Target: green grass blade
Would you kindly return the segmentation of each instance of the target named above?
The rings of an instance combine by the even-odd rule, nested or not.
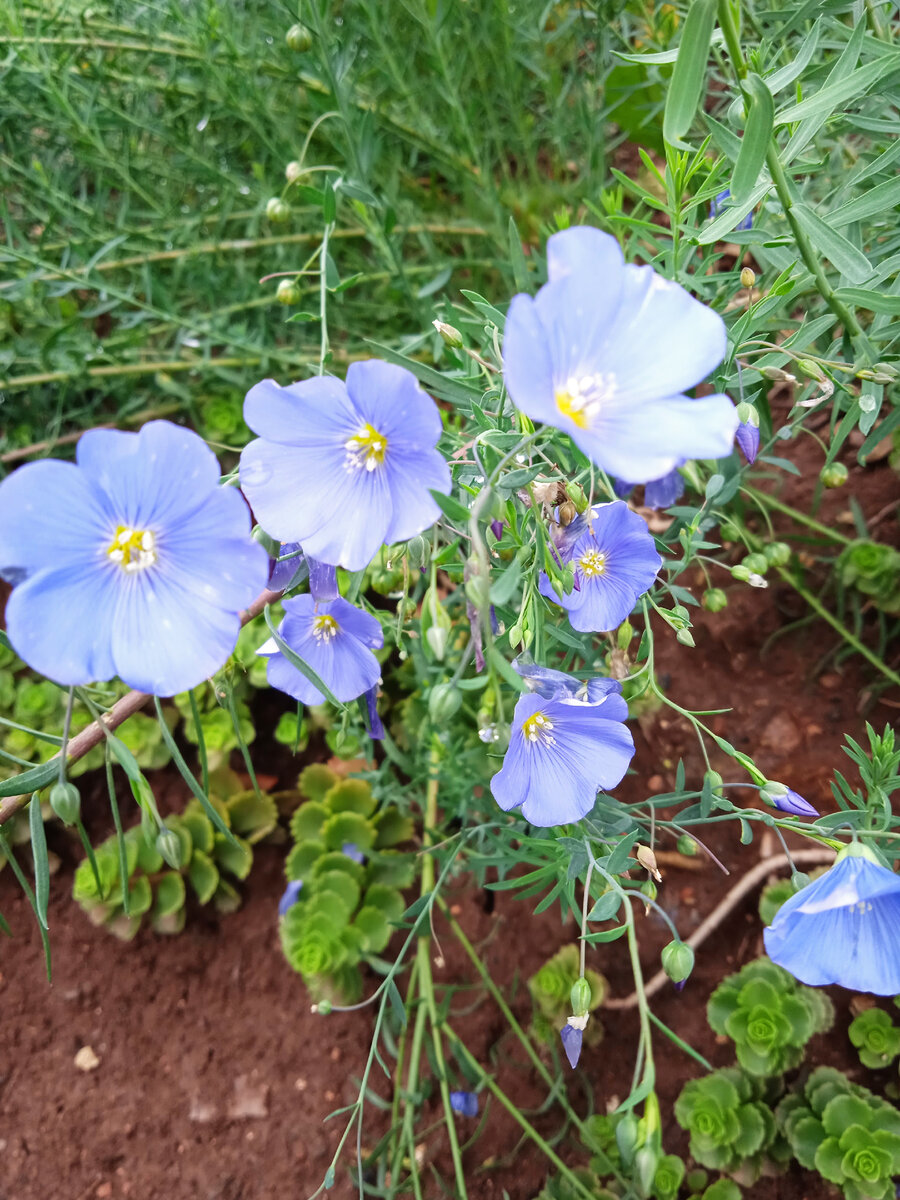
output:
[[[663,138],[670,145],[681,149],[681,139],[689,130],[704,90],[707,63],[716,14],[716,0],[693,0],[686,19],[664,111]]]
[[[743,86],[748,105],[745,129],[732,177],[731,188],[732,200],[737,206],[745,203],[750,197],[764,168],[773,130],[774,114],[774,101],[765,83],[758,75],[751,73],[744,82]]]

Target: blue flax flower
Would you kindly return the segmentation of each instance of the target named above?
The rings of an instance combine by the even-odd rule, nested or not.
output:
[[[662,562],[645,521],[621,500],[592,508],[590,514],[579,517],[567,527],[561,551],[563,561],[575,565],[575,588],[570,594],[558,597],[545,573],[541,574],[539,584],[540,593],[567,609],[571,626],[580,631],[606,631],[616,628],[631,612],[637,599],[648,590],[654,581]]]
[[[466,1117],[473,1118],[477,1116],[479,1106],[478,1097],[476,1093],[464,1091],[450,1091],[449,1096],[451,1109],[455,1112]]]
[[[743,453],[748,463],[752,465],[755,461],[759,450],[760,442],[760,432],[758,426],[748,422],[742,422],[738,427],[735,437],[735,441]]]
[[[710,205],[709,214],[710,219],[716,217],[729,206],[727,202],[731,200],[731,194],[730,189],[726,189],[716,195]],[[753,224],[753,213],[752,210],[735,226],[735,231],[745,231],[751,229]]]
[[[599,789],[614,787],[622,778],[634,753],[633,737],[624,723],[629,711],[623,697],[611,692],[587,703],[571,698],[548,699],[538,694],[522,695],[517,701],[510,733],[510,740],[502,768],[491,780],[491,791],[499,806],[506,811],[521,806],[523,818],[535,826],[547,827],[577,821],[590,812]]]
[[[15,650],[30,666],[61,685],[81,685],[118,676],[130,687],[164,697],[190,689],[215,672],[231,654],[240,628],[239,614],[266,586],[267,557],[263,548],[250,539],[250,512],[237,489],[219,487],[220,471],[216,458],[198,435],[166,421],[152,421],[136,433],[99,429],[85,433],[78,442],[76,463],[48,460],[23,466],[0,484],[0,573],[15,585],[6,609],[7,632]]]
[[[724,358],[727,338],[723,320],[677,284],[665,279],[648,266],[625,265],[616,239],[593,228],[575,227],[553,235],[547,245],[549,280],[534,299],[521,293],[512,300],[507,317],[503,348],[505,382],[516,405],[531,417],[565,431],[589,458],[613,477],[637,482],[659,479],[687,458],[717,458],[730,453],[738,421],[733,403],[723,394],[690,399],[682,393],[704,379]]]
[[[677,466],[659,479],[648,481],[644,487],[643,507],[655,509],[665,509],[676,503],[684,493],[685,487],[684,479]],[[629,495],[635,484],[615,479],[612,484],[616,495],[624,499]]]
[[[383,646],[383,632],[377,619],[341,598],[325,603],[317,603],[311,595],[303,595],[283,601],[285,615],[278,632],[288,647],[316,673],[339,701],[350,702],[374,687],[380,676],[380,666],[372,650]],[[268,683],[308,706],[325,702],[325,696],[280,652],[274,639],[270,639],[256,653],[269,656],[267,675]]]
[[[861,848],[853,844],[842,851],[833,867],[787,900],[779,910],[771,926],[764,931],[765,948],[770,958],[804,983],[813,986],[835,984],[857,991],[891,996],[900,993],[900,875],[869,859]]]
[[[272,536],[285,541],[299,541],[309,556],[356,571],[367,566],[382,543],[405,541],[430,526],[441,512],[428,491],[449,492],[449,467],[435,448],[442,426],[439,411],[408,370],[376,360],[350,365],[345,382],[325,375],[283,387],[264,379],[247,393],[244,408],[245,421],[259,436],[242,451],[240,469],[241,485],[261,525]]]
[[[298,902],[300,893],[303,887],[303,882],[299,880],[289,882],[280,900],[278,908],[278,914],[279,918],[283,918],[292,906]]]

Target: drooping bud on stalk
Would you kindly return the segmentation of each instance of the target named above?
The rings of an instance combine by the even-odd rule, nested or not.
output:
[[[754,271],[748,267],[744,267],[740,273],[740,282],[742,287],[746,289],[752,289],[756,281],[756,277]]]
[[[285,176],[288,183],[294,183],[300,178],[303,173],[302,165],[297,161],[290,161],[285,168]]]
[[[586,509],[588,505],[588,501],[587,496],[582,486],[576,482],[571,482],[566,485],[566,491],[569,498],[576,508],[579,513],[583,513]]]
[[[661,952],[661,961],[664,971],[675,984],[683,983],[691,974],[694,963],[694,952],[692,948],[681,940],[673,940],[664,947]]]
[[[288,279],[283,279],[279,281],[276,291],[276,299],[278,303],[286,306],[290,306],[299,302],[301,293],[299,288],[294,280]]]
[[[289,203],[278,197],[271,197],[266,204],[266,217],[269,222],[277,224],[286,222],[289,218],[291,214],[291,209]]]
[[[156,840],[156,850],[164,860],[172,869],[177,870],[182,866],[182,841],[172,829],[162,826]]]
[[[311,32],[306,26],[301,23],[296,23],[290,27],[285,36],[286,45],[292,50],[301,53],[308,51],[311,47],[313,41]]]
[[[436,726],[442,726],[449,722],[462,705],[462,694],[457,687],[450,683],[440,683],[431,688],[428,697],[428,708],[431,719]]]
[[[459,330],[447,323],[443,322],[438,319],[434,319],[432,323],[435,329],[441,337],[445,344],[452,348],[463,348],[463,337]]]
[[[662,882],[662,876],[659,870],[655,854],[651,848],[643,845],[638,845],[635,851],[635,855],[638,861],[650,874],[657,882]]]
[[[571,989],[570,996],[570,1001],[572,1008],[572,1012],[575,1017],[585,1017],[589,1015],[592,993],[591,985],[585,977],[581,976],[576,980]]]
[[[726,592],[720,588],[712,588],[705,591],[702,598],[702,605],[706,610],[714,613],[722,611],[727,607],[728,601]]]
[[[847,467],[843,463],[833,462],[822,468],[819,478],[826,488],[836,488],[844,485],[847,481],[849,474]]]

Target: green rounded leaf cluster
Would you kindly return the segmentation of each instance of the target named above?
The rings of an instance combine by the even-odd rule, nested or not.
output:
[[[361,993],[360,962],[385,950],[395,927],[402,919],[406,906],[400,890],[413,882],[415,871],[413,855],[398,851],[395,846],[412,838],[413,821],[393,807],[379,809],[368,782],[359,778],[342,779],[320,763],[307,767],[300,776],[299,789],[308,799],[298,807],[291,820],[292,846],[284,866],[288,879],[304,883],[297,902],[287,911],[280,928],[283,950],[291,966],[300,973],[315,999],[353,1003]],[[349,843],[366,857],[361,864],[343,851]]]
[[[819,1068],[811,1074],[802,1092],[789,1095],[777,1106],[776,1119],[795,1156],[802,1166],[817,1171],[826,1180],[842,1189],[847,1200],[883,1200],[894,1195],[893,1177],[900,1172],[900,1112],[865,1088],[850,1082],[842,1073],[830,1068]]]
[[[848,1031],[851,1042],[858,1049],[860,1060],[864,1066],[875,1069],[887,1066],[900,1054],[900,1030],[895,1026],[886,1012],[878,1008],[871,1008],[858,1015],[851,1024]]]
[[[675,1114],[677,1121],[690,1135],[690,1153],[696,1161],[707,1168],[730,1172],[742,1166],[752,1168],[760,1163],[775,1134],[775,1122],[770,1108],[762,1099],[762,1083],[737,1068],[726,1068],[687,1083],[676,1101]]]
[[[759,1076],[777,1076],[801,1063],[806,1044],[812,1036],[831,1027],[834,1017],[833,1005],[824,993],[798,983],[789,973],[764,957],[748,964],[739,972],[726,978],[710,998],[707,1011],[709,1024],[716,1033],[733,1039],[738,1063],[749,1073]]]
[[[210,799],[231,836],[225,836],[214,825],[197,799],[191,800],[182,813],[165,817],[166,829],[178,848],[178,870],[168,867],[157,848],[153,829],[147,836],[139,823],[124,833],[121,844],[114,835],[95,848],[96,873],[89,857],[80,862],[75,874],[73,896],[95,924],[102,924],[124,941],[134,937],[146,915],[156,934],[179,934],[185,925],[188,885],[200,904],[214,903],[219,912],[233,912],[241,905],[241,895],[231,881],[246,879],[253,864],[252,844],[277,824],[276,804],[269,795],[239,792],[227,800]],[[126,894],[122,884],[122,858],[129,887]]]
[[[900,611],[900,553],[890,545],[863,539],[854,542],[843,551],[837,561],[838,578],[844,587],[852,588],[870,598],[877,608],[894,613]]]

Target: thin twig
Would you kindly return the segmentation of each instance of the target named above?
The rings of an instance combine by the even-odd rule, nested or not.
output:
[[[765,858],[740,879],[690,937],[686,939],[686,944],[695,949],[726,919],[738,904],[773,872],[797,864],[808,866],[832,863],[835,852],[821,848],[795,851],[789,860],[787,855],[781,854]],[[624,998],[604,1000],[604,1008],[623,1010],[637,1006],[638,996],[636,991]],[[655,994],[668,982],[669,978],[664,970],[659,970],[645,986],[644,991],[648,998]]]

